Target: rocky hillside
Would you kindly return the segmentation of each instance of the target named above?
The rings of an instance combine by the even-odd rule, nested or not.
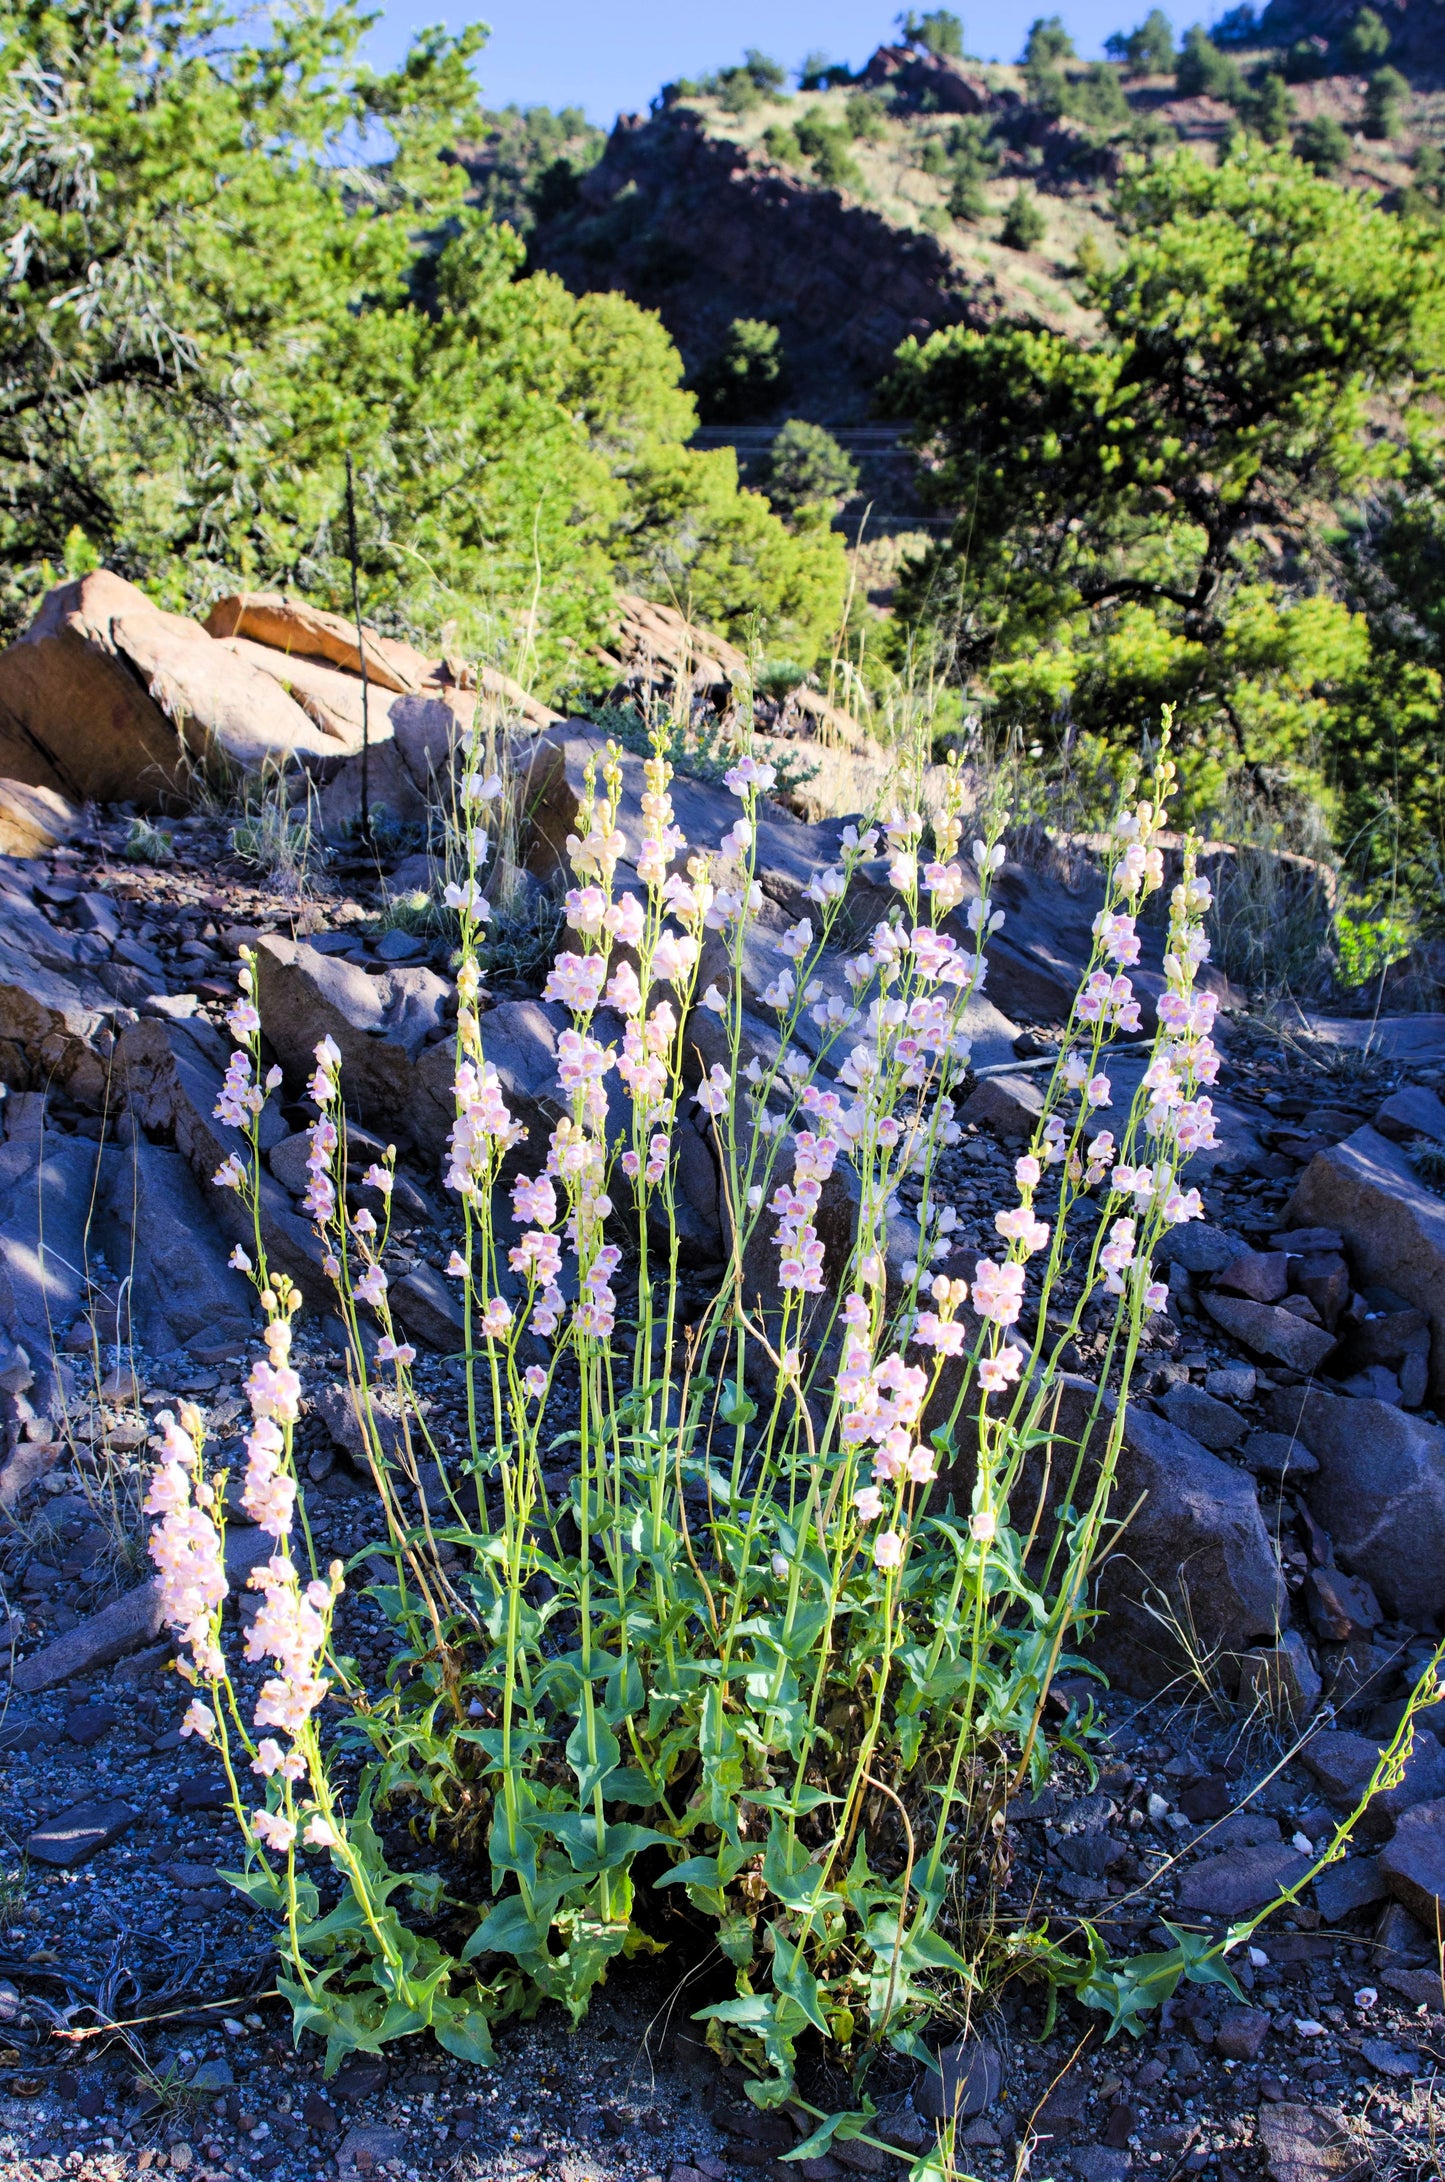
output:
[[[1181,142],[1211,154],[1242,124],[1291,136],[1302,151],[1333,121],[1342,179],[1397,200],[1445,111],[1434,87],[1445,42],[1438,8],[1391,11],[1388,61],[1409,71],[1412,86],[1393,114],[1394,136],[1367,135],[1370,76],[1348,56],[1345,19],[1358,11],[1296,6],[1220,57],[1239,74],[1232,96],[1182,91],[1174,73],[1134,73],[1127,62],[1087,64],[1065,55],[1024,67],[943,58],[915,45],[881,45],[857,77],[827,69],[826,86],[790,94],[759,59],[702,83],[666,85],[646,115],[620,115],[599,158],[573,133],[573,165],[551,154],[527,192],[516,186],[518,123],[501,116],[493,139],[468,154],[480,193],[493,202],[506,174],[517,215],[529,225],[532,262],[556,271],[574,290],[615,289],[658,311],[683,354],[705,407],[722,424],[799,415],[846,426],[868,416],[876,383],[902,338],[951,323],[1022,312],[1064,330],[1087,323],[1074,288],[1080,252],[1109,246],[1108,188],[1128,152]],[[717,396],[718,370],[736,320],[765,320],[781,334],[779,370],[754,376],[743,399]],[[1274,70],[1289,78],[1286,104],[1274,118],[1261,109],[1259,87]],[[1041,218],[1009,219],[1022,190]]]

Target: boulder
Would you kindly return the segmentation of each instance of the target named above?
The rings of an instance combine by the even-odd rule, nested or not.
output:
[[[1042,1086],[1029,1076],[1004,1074],[984,1079],[970,1095],[960,1110],[960,1121],[976,1124],[1007,1141],[1023,1142],[1031,1138],[1043,1115],[1044,1100]]]
[[[194,1174],[211,1218],[228,1244],[255,1251],[252,1219],[234,1191],[215,1187],[215,1172],[233,1151],[245,1152],[241,1134],[216,1120],[214,1113],[222,1073],[189,1036],[187,1023],[150,1018],[126,1028],[116,1045],[115,1082],[119,1102],[128,1104],[142,1128],[168,1137]],[[321,1265],[322,1252],[312,1229],[295,1210],[280,1183],[262,1169],[260,1205],[263,1242],[273,1269],[291,1277],[311,1307],[328,1310],[334,1306],[335,1292]],[[263,1114],[261,1139],[263,1151],[287,1131],[273,1104]]]
[[[353,621],[282,594],[263,592],[227,596],[211,608],[204,626],[212,638],[242,638],[257,646],[285,656],[341,667],[360,680],[364,652]],[[366,677],[381,690],[400,692],[418,689],[430,671],[430,663],[411,646],[382,636],[374,629],[362,624]]]
[[[25,1351],[35,1378],[29,1394],[35,1414],[60,1419],[67,1403],[66,1368],[55,1359],[61,1336],[86,1300],[89,1231],[98,1149],[92,1141],[43,1128],[43,1110],[25,1117],[41,1125],[25,1138],[8,1137],[0,1170],[5,1186],[0,1195],[0,1331]]]
[[[1380,1854],[1379,1869],[1395,1898],[1434,1936],[1445,1919],[1445,1796],[1409,1809],[1399,1820],[1393,1837]]]
[[[361,749],[363,736],[362,686],[359,678],[305,657],[293,656],[242,637],[224,638],[218,646],[271,678],[289,694],[321,732],[338,744],[338,755],[348,756]],[[378,684],[367,690],[366,725],[370,745],[374,748],[393,737],[391,703],[397,694]]]
[[[314,1069],[314,1048],[326,1036],[333,1038],[342,1055],[340,1075],[347,1110],[389,1138],[439,1156],[454,1116],[449,1095],[442,1114],[431,1097],[418,1097],[417,1073],[432,1035],[444,1031],[450,989],[444,980],[425,967],[399,966],[374,977],[349,961],[274,935],[263,935],[257,946],[258,1001],[264,1032],[291,1084],[298,1090]],[[450,1041],[437,1044],[433,1075],[444,1069],[448,1087],[454,1070]]]
[[[214,1208],[180,1151],[157,1146],[138,1134],[130,1146],[104,1155],[95,1234],[113,1271],[126,1279],[130,1321],[135,1334],[154,1352],[177,1349],[205,1329],[215,1328],[217,1341],[246,1335],[251,1325],[254,1295],[248,1282],[227,1264],[230,1245],[216,1221]],[[211,1188],[210,1200],[222,1194]]]
[[[1296,1438],[1280,1432],[1256,1431],[1248,1434],[1239,1449],[1239,1458],[1254,1474],[1280,1481],[1288,1475],[1294,1478],[1315,1474],[1319,1468],[1316,1459]]]
[[[218,601],[205,624],[213,637],[243,641],[293,659],[339,668],[359,682],[364,649],[353,621],[277,593],[248,593]],[[429,660],[408,643],[384,637],[370,625],[362,624],[367,678],[384,692],[415,693],[429,686],[439,688],[451,679],[444,665]],[[476,675],[481,690],[535,729],[558,723],[560,717],[499,670],[484,665]]]
[[[1403,1150],[1367,1124],[1339,1144],[1317,1154],[1300,1179],[1282,1217],[1282,1224],[1327,1224],[1343,1236],[1358,1281],[1384,1283],[1427,1315],[1431,1325],[1430,1388],[1437,1399],[1445,1395],[1445,1200],[1426,1189]]]
[[[1135,1509],[1128,1526],[1094,1573],[1093,1603],[1102,1611],[1088,1638],[1089,1655],[1131,1692],[1155,1693],[1187,1668],[1184,1639],[1228,1668],[1246,1651],[1274,1644],[1287,1610],[1279,1563],[1262,1518],[1252,1481],[1163,1417],[1130,1405],[1125,1420],[1110,1511],[1117,1520]],[[1088,1419],[1098,1397],[1090,1381],[1063,1378],[1051,1456],[1050,1508],[1071,1473],[1076,1448],[1089,1432],[1076,1505],[1083,1505],[1114,1411],[1113,1396],[1105,1396],[1091,1433]],[[1033,1508],[1040,1477],[1034,1457],[1026,1470],[1023,1505]]]
[[[1236,1848],[1200,1860],[1185,1876],[1179,1888],[1179,1906],[1190,1912],[1231,1919],[1248,1916],[1266,1907],[1282,1890],[1296,1883],[1309,1868],[1310,1859],[1284,1844]]]
[[[1304,1444],[1320,1466],[1305,1488],[1312,1515],[1330,1535],[1341,1561],[1366,1579],[1388,1613],[1418,1626],[1427,1623],[1445,1607],[1445,1430],[1388,1404],[1292,1388],[1276,1390],[1268,1399],[1272,1422]]]
[[[0,855],[27,858],[43,855],[71,837],[80,823],[78,815],[62,795],[49,788],[8,779],[0,779]]]
[[[14,1091],[62,1088],[77,1105],[98,1111],[105,1103],[108,1058],[116,1000],[82,959],[79,933],[61,932],[27,895],[0,880],[0,1078]]]
[[[1343,1812],[1353,1809],[1363,1795],[1382,1756],[1382,1747],[1364,1736],[1342,1731],[1324,1731],[1312,1737],[1301,1752],[1302,1762],[1314,1776],[1331,1807]],[[1389,1834],[1404,1814],[1417,1805],[1445,1796],[1445,1751],[1432,1735],[1417,1735],[1398,1784],[1374,1795],[1361,1823],[1361,1838],[1379,1839]]]
[[[1445,1143],[1445,1104],[1435,1092],[1422,1085],[1404,1085],[1384,1101],[1373,1117],[1374,1130],[1392,1140],[1405,1142],[1420,1136],[1428,1137],[1438,1143]]]
[[[1304,1373],[1313,1372],[1335,1348],[1335,1336],[1281,1306],[1208,1291],[1201,1298],[1206,1312],[1222,1329],[1258,1355]]]
[[[0,655],[0,769],[17,780],[77,799],[133,800],[153,809],[187,802],[196,770],[224,775],[334,754],[335,746],[271,678],[214,644],[198,624],[157,608],[134,586],[104,569],[51,591],[25,635]]]

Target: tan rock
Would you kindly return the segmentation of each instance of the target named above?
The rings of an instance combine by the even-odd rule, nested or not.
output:
[[[0,855],[23,857],[42,855],[70,837],[77,827],[78,817],[64,797],[51,789],[14,780],[0,779]]]
[[[362,747],[362,685],[359,677],[308,658],[290,655],[244,637],[221,638],[220,647],[276,681],[307,714],[319,731],[332,738],[348,756]],[[389,739],[392,731],[387,701],[396,694],[377,685],[369,691],[367,729],[373,746]]]
[[[212,607],[205,625],[212,638],[241,637],[294,658],[329,663],[360,677],[362,653],[354,623],[336,614],[281,594],[260,592],[227,597]],[[363,624],[367,677],[385,689],[397,692],[418,689],[432,674],[431,663],[414,648],[383,636]]]
[[[12,779],[78,799],[135,800],[154,808],[187,801],[195,770],[251,770],[330,753],[333,744],[271,678],[214,645],[198,624],[155,607],[135,586],[102,569],[50,592],[23,638],[0,654],[0,769]]]

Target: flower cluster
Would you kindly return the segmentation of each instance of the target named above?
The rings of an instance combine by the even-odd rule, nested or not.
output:
[[[228,1591],[221,1532],[213,1516],[217,1498],[201,1472],[200,1417],[193,1411],[183,1412],[183,1423],[169,1411],[160,1411],[155,1419],[162,1445],[144,1503],[144,1512],[160,1517],[150,1536],[149,1553],[159,1572],[161,1620],[190,1648],[192,1675],[214,1681],[224,1673],[224,1662],[216,1640],[216,1620]],[[199,1733],[198,1719],[191,1726]]]

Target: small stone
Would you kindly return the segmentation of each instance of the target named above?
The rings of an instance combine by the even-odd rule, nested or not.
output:
[[[374,2174],[392,2162],[402,2160],[406,2147],[406,2136],[402,2130],[382,2124],[358,2124],[348,2130],[337,2151],[337,2174],[342,2177]]]
[[[1288,1260],[1283,1252],[1266,1253],[1247,1251],[1242,1253],[1216,1275],[1216,1285],[1261,1304],[1276,1303],[1286,1294],[1288,1286]]]
[[[1266,2010],[1247,2006],[1234,2006],[1225,2010],[1215,2033],[1214,2046],[1221,2057],[1241,2062],[1254,2062],[1258,2058],[1271,2027],[1271,2018]]]
[[[1201,1222],[1188,1222],[1166,1230],[1159,1238],[1154,1253],[1157,1263],[1180,1265],[1192,1275],[1217,1273],[1237,1259],[1243,1246],[1239,1235]]]
[[[302,2102],[301,2117],[305,2125],[316,2133],[324,2137],[332,2136],[339,2127],[337,2115],[329,2101],[314,2087],[307,2091]]]
[[[1179,1793],[1178,1803],[1185,1816],[1198,1825],[1223,1818],[1230,1808],[1233,1798],[1230,1782],[1225,1775],[1211,1775],[1191,1783]]]
[[[1280,1890],[1300,1879],[1309,1868],[1309,1860],[1291,1848],[1266,1846],[1233,1850],[1203,1860],[1184,1876],[1178,1899],[1182,1908],[1205,1914],[1226,1917],[1246,1916],[1266,1906]]]
[[[1211,1368],[1206,1375],[1203,1388],[1206,1394],[1222,1401],[1235,1402],[1247,1402],[1253,1400],[1256,1391],[1258,1375],[1253,1366],[1242,1364],[1232,1364]]]
[[[112,1708],[102,1705],[82,1705],[71,1710],[65,1721],[65,1731],[69,1739],[82,1747],[88,1747],[95,1743],[115,1725],[118,1716]]]
[[[1418,1969],[1437,1960],[1437,1950],[1433,1935],[1422,1927],[1399,1900],[1390,1900],[1382,1911],[1373,1935],[1373,1959],[1383,1971],[1389,1968]]]
[[[30,1836],[26,1844],[27,1855],[40,1862],[64,1869],[75,1867],[117,1839],[135,1823],[138,1814],[118,1798],[79,1804],[40,1825]]]
[[[190,2080],[189,2089],[199,2092],[223,2092],[233,2087],[235,2079],[229,2064],[218,2058],[203,2061],[196,2067]]]
[[[1241,1695],[1252,1694],[1265,1702],[1273,1716],[1290,1718],[1299,1726],[1314,1713],[1322,1694],[1322,1679],[1300,1631],[1285,1630],[1276,1646],[1257,1648],[1240,1655]]]
[[[1313,1372],[1336,1347],[1333,1335],[1275,1304],[1263,1303],[1228,1294],[1209,1292],[1201,1298],[1208,1315],[1227,1333],[1261,1356],[1305,1373]]]
[[[1105,2144],[1115,2150],[1127,2149],[1130,2137],[1137,2131],[1139,2124],[1139,2114],[1130,2105],[1121,2103],[1113,2106],[1110,2111],[1105,2132]]]
[[[1320,1638],[1343,1643],[1356,1636],[1368,1636],[1384,1618],[1380,1605],[1368,1583],[1360,1578],[1351,1577],[1336,1569],[1327,1567],[1311,1570],[1306,1578],[1304,1594],[1311,1625]]]
[[[377,959],[389,963],[413,962],[425,952],[425,942],[399,927],[393,927],[384,934],[373,950]]]
[[[1118,2149],[1100,2145],[1078,2146],[1072,2153],[1071,2162],[1074,2173],[1081,2177],[1081,2182],[1124,2182],[1130,2168],[1130,2155],[1127,2149]]]
[[[389,2077],[388,2063],[380,2056],[354,2052],[343,2063],[333,2083],[335,2095],[347,2101],[357,2101],[374,2095],[384,2089]]]
[[[999,2051],[986,2041],[967,2037],[943,2049],[938,2056],[941,2074],[928,2069],[913,2094],[916,2112],[934,2121],[950,2118],[968,2119],[980,2114],[994,2103],[1001,2087],[1002,2067]]]
[[[1350,2141],[1337,2117],[1318,2108],[1283,2101],[1260,2109],[1259,2130],[1273,2182],[1342,2182],[1367,2168],[1369,2162]]]
[[[1405,1141],[1420,1136],[1428,1137],[1438,1142],[1445,1142],[1445,1105],[1436,1093],[1421,1085],[1408,1085],[1398,1090],[1385,1100],[1374,1116],[1373,1126],[1381,1134],[1397,1141]]]
[[[1343,1237],[1337,1230],[1321,1227],[1292,1230],[1272,1235],[1269,1240],[1271,1251],[1282,1252],[1292,1256],[1308,1256],[1322,1254],[1337,1254],[1343,1251]]]
[[[1361,2057],[1382,2074],[1397,2079],[1410,2077],[1423,2072],[1420,2056],[1406,2052],[1389,2040],[1377,2038],[1363,2040],[1359,2048]]]
[[[1245,1433],[1245,1422],[1233,1408],[1204,1390],[1182,1383],[1171,1388],[1160,1405],[1169,1421],[1190,1434],[1208,1448],[1217,1452],[1233,1447]]]

